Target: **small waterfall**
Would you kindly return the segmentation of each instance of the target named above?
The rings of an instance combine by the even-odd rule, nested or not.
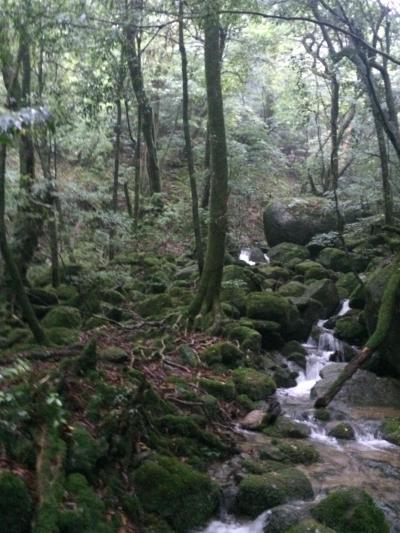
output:
[[[258,517],[251,523],[241,523],[237,521],[233,518],[224,522],[218,521],[212,521],[206,529],[202,530],[202,533],[263,533],[266,521],[268,515],[268,511],[262,514]]]
[[[246,263],[251,266],[255,266],[256,262],[251,260],[250,258],[251,254],[251,249],[247,248],[245,248],[240,251],[239,260],[240,260]],[[270,260],[267,254],[264,254],[265,261],[270,264]]]

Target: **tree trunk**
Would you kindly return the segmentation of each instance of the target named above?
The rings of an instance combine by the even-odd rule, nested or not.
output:
[[[385,219],[385,224],[392,225],[394,221],[393,208],[393,200],[390,180],[389,159],[383,127],[378,117],[374,112],[374,118],[377,137],[380,157],[381,173],[383,193],[383,200]]]
[[[140,106],[138,106],[137,121],[137,135],[135,151],[135,184],[134,207],[134,220],[135,228],[137,228],[140,215],[140,203],[141,181],[141,156],[142,138],[141,134],[142,128],[142,115]]]
[[[223,272],[227,223],[228,181],[228,167],[226,138],[221,81],[220,40],[219,33],[220,29],[219,22],[218,6],[213,0],[208,0],[206,6],[206,14],[204,19],[205,29],[205,67],[211,151],[212,173],[210,207],[210,217],[208,235],[207,251],[204,268],[200,281],[198,292],[189,310],[190,323],[200,312],[204,314],[212,312],[216,320],[219,309],[219,296]]]
[[[183,0],[179,0],[179,45],[181,57],[182,71],[182,87],[183,103],[182,108],[184,136],[191,192],[192,202],[192,214],[196,253],[200,275],[202,271],[204,264],[202,240],[199,212],[197,186],[195,174],[194,162],[192,144],[190,132],[189,98],[188,79],[188,65],[187,56],[184,38],[184,24],[183,20],[184,10],[184,5]]]
[[[122,106],[120,97],[118,97],[116,101],[116,120],[115,131],[114,154],[113,186],[112,195],[112,210],[115,215],[118,211],[118,203],[119,181],[120,157],[121,132],[122,116]],[[112,220],[109,238],[109,259],[112,260],[114,256],[115,250],[114,244],[115,230],[114,225],[116,220]]]
[[[148,170],[150,189],[151,194],[157,193],[161,193],[161,181],[154,127],[154,116],[152,107],[148,98],[144,87],[141,63],[141,51],[137,50],[136,41],[136,30],[134,24],[130,23],[125,27],[125,34],[127,57],[130,76],[133,89],[139,106],[140,106],[142,119],[142,129],[143,137],[147,147],[148,153]]]
[[[329,189],[332,190],[337,189],[339,176],[339,140],[338,131],[340,87],[336,77],[333,74],[331,81],[331,117],[330,121],[331,133],[331,153]]]
[[[5,222],[5,182],[6,160],[6,146],[0,144],[0,249],[3,257],[7,272],[11,281],[11,285],[22,312],[24,318],[28,324],[36,341],[40,344],[46,344],[46,336],[40,325],[28,298],[17,266],[7,241],[6,227]]]

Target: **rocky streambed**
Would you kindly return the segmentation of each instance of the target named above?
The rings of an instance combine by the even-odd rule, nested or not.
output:
[[[237,431],[241,454],[228,462],[213,468],[211,474],[225,489],[221,517],[208,525],[202,533],[276,533],[282,531],[333,531],[316,529],[309,512],[331,492],[348,488],[366,491],[384,513],[392,532],[400,531],[400,458],[399,447],[384,438],[381,431],[382,419],[400,416],[400,383],[390,378],[380,378],[368,371],[358,371],[352,380],[348,382],[327,410],[317,411],[313,409],[313,400],[328,387],[345,365],[345,352],[350,348],[337,339],[328,327],[330,321],[318,321],[309,340],[303,345],[307,353],[305,367],[301,368],[294,362],[289,363],[290,368],[299,372],[296,386],[289,388],[278,388],[276,398],[280,403],[284,416],[279,418],[279,424],[286,420],[287,428],[282,430],[262,430],[262,424],[251,432],[238,424]],[[240,490],[249,471],[258,476],[268,471],[268,462],[287,462],[288,455],[300,464],[296,469],[305,474],[312,484],[312,495],[305,489],[306,499],[292,497],[292,502],[264,510],[252,520],[239,520],[233,516],[240,516]],[[337,316],[343,316],[350,310],[349,302],[345,299]],[[310,529],[295,529],[299,522]],[[375,525],[371,525],[371,531],[379,531]]]

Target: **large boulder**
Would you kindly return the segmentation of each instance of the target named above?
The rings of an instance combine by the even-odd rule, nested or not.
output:
[[[389,533],[390,529],[385,519],[385,515],[376,505],[370,496],[362,490],[358,488],[349,488],[336,491],[330,494],[315,507],[311,511],[312,516],[321,523],[332,528],[339,533]]]
[[[272,472],[260,475],[253,474],[248,476],[243,479],[239,486],[239,491],[237,497],[237,508],[240,513],[252,517],[256,517],[264,511],[287,502],[298,500],[311,500],[314,496],[313,490],[309,480],[304,473],[294,468],[288,468],[276,472]]]
[[[247,298],[246,303],[246,313],[249,318],[267,321],[271,321],[280,324],[283,337],[289,336],[296,331],[296,327],[298,327],[299,318],[299,313],[296,307],[288,299],[283,296],[269,292],[250,293]]]
[[[219,490],[217,485],[205,474],[199,472],[173,458],[157,456],[147,461],[137,469],[134,476],[136,493],[145,510],[150,513],[155,513],[167,521],[176,532],[183,533],[204,524],[213,514],[217,510],[219,503]]]
[[[340,304],[340,298],[335,283],[331,280],[323,279],[310,283],[307,287],[304,297],[318,301],[322,305],[323,313],[319,318],[327,318],[335,313]]]
[[[270,202],[267,206],[264,212],[264,225],[265,235],[269,245],[274,246],[283,242],[290,242],[302,245],[306,245],[315,235],[332,231],[337,229],[337,219],[335,205],[332,200],[325,198],[308,196],[300,198],[289,198]],[[351,222],[359,218],[362,214],[359,209],[352,206],[346,206],[343,213],[346,222]]]

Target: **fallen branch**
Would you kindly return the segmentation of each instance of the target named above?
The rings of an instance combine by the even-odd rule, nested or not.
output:
[[[48,348],[40,350],[36,349],[31,351],[27,351],[16,353],[11,357],[1,357],[0,362],[0,366],[12,364],[18,359],[29,360],[46,361],[66,357],[79,355],[84,348],[84,344],[77,344],[72,346],[56,348]]]
[[[386,285],[379,311],[377,325],[374,332],[367,342],[365,346],[357,356],[349,362],[338,377],[330,387],[324,396],[318,398],[314,404],[315,408],[322,408],[327,406],[336,396],[343,386],[366,361],[368,361],[373,354],[384,342],[389,332],[396,306],[398,289],[400,284],[400,276],[399,263],[397,261],[393,271]]]

